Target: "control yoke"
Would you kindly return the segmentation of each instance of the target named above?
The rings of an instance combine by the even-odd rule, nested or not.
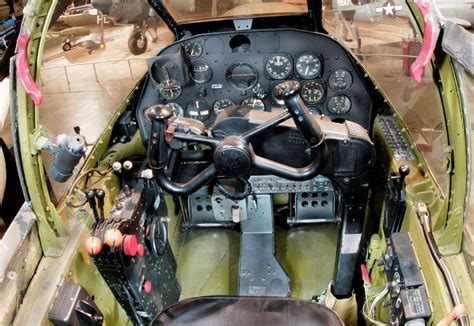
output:
[[[168,122],[172,115],[172,110],[166,105],[160,104],[149,107],[145,113],[152,123],[148,147],[148,164],[154,169],[157,182],[167,192],[177,195],[190,194],[218,177],[245,179],[249,177],[252,168],[255,167],[270,174],[297,181],[311,179],[319,173],[327,155],[327,151],[322,130],[316,119],[311,114],[299,95],[301,84],[296,81],[288,81],[277,85],[275,97],[284,101],[287,108],[285,112],[268,121],[238,135],[234,135],[223,138],[218,138],[191,134],[175,131],[172,138],[183,142],[204,144],[211,147],[214,151],[214,162],[193,178],[185,183],[178,183],[171,180],[165,173],[169,147],[165,137]],[[292,117],[297,128],[312,150],[312,162],[305,167],[297,168],[273,161],[255,154],[250,145],[250,139],[264,133]]]

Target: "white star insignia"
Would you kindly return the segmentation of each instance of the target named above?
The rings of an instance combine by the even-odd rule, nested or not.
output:
[[[385,10],[385,15],[394,15],[394,12],[395,6],[393,6],[391,2],[388,2],[386,6],[384,7],[383,8],[384,12]]]

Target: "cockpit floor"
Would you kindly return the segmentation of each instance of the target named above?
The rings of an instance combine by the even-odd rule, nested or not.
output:
[[[172,235],[170,234],[171,245],[177,261],[177,277],[182,289],[180,300],[193,297],[213,295],[238,295],[238,279],[240,240],[240,233],[236,230],[212,228],[199,228],[187,230],[183,230],[176,224],[170,226]],[[337,236],[337,227],[333,225],[310,225],[286,229],[276,228],[276,249],[278,258],[291,280],[291,297],[309,300],[315,295],[320,294],[328,285],[332,278],[336,254]]]

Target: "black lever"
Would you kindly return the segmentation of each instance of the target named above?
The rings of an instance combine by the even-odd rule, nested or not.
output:
[[[383,229],[386,237],[388,238],[392,233],[399,232],[401,228],[406,210],[406,195],[404,182],[406,177],[410,172],[409,166],[404,164],[400,166],[397,173],[391,173],[388,179],[385,196],[385,212]]]
[[[168,105],[159,104],[152,106],[145,111],[145,113],[152,123],[148,146],[148,163],[152,169],[164,169],[166,165],[168,157],[168,151],[165,141],[165,135],[167,122],[172,117],[173,113],[172,109]]]
[[[96,204],[95,195],[95,191],[93,190],[88,190],[86,193],[86,197],[89,204],[93,212],[95,219],[98,220],[97,206]]]
[[[410,173],[410,169],[408,165],[404,164],[399,167],[399,177],[398,190],[400,194],[403,189],[404,183],[404,181],[406,177]]]
[[[311,147],[315,147],[319,145],[323,142],[323,133],[319,125],[306,107],[299,93],[302,85],[297,81],[287,81],[277,85],[275,93],[276,98],[284,101],[287,108],[301,134],[310,145]]]
[[[98,189],[95,191],[95,195],[97,198],[97,202],[100,214],[100,218],[103,219],[104,219],[104,201],[105,193],[103,189]]]

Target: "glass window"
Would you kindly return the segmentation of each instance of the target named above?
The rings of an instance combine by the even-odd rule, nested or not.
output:
[[[325,0],[323,23],[328,32],[338,38],[357,58],[373,78],[378,86],[390,101],[403,121],[425,160],[442,193],[446,194],[449,188],[449,177],[445,150],[447,143],[447,139],[442,116],[442,105],[438,89],[434,81],[432,72],[429,68],[425,70],[421,83],[418,83],[409,76],[409,68],[416,58],[421,48],[421,40],[414,27],[409,9],[403,0],[388,2],[384,0],[380,1],[369,0],[363,1],[356,1],[342,0],[334,1]]]
[[[72,5],[67,8],[58,8],[57,21],[50,27],[45,45],[41,74],[41,87],[44,97],[44,101],[40,109],[40,122],[50,138],[54,138],[61,134],[74,134],[74,127],[80,127],[80,133],[85,136],[89,151],[98,138],[121,103],[147,70],[146,59],[155,55],[164,47],[174,40],[174,36],[145,0],[140,7],[135,1],[132,9],[129,2],[109,2],[99,2],[100,8],[95,8],[91,5],[76,6]],[[72,181],[72,177],[65,183],[54,182],[50,179],[55,197],[60,199]],[[52,155],[43,150],[43,157],[47,172],[52,161]]]
[[[474,78],[470,77],[464,71],[462,78],[463,92],[467,101],[466,105],[470,110],[468,119],[466,120],[470,122],[470,127],[467,133],[470,138],[470,177],[470,188],[468,208],[464,234],[463,249],[467,259],[469,271],[472,279],[474,280],[474,154],[473,152],[474,136]]]
[[[247,17],[281,15],[307,14],[307,0],[282,0],[278,1],[252,0],[232,0],[228,1],[206,0],[183,0],[177,1],[168,0],[163,2],[174,18],[179,23],[194,21],[201,21],[213,19],[218,19],[238,17]]]

